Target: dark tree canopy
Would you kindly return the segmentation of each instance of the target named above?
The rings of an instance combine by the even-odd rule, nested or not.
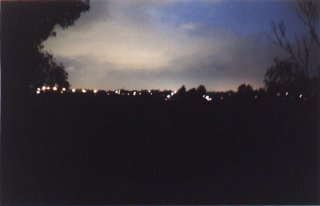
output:
[[[204,85],[200,85],[199,87],[198,85],[197,92],[198,94],[203,95],[207,92],[207,91]]]
[[[315,76],[311,78],[307,78],[304,74],[298,67],[298,66],[291,61],[287,60],[280,60],[276,58],[273,65],[268,69],[265,75],[265,80],[266,89],[270,92],[275,93],[279,92],[302,93],[309,94],[315,92],[319,86],[318,80],[319,79]]]
[[[242,94],[246,94],[254,92],[253,91],[253,90],[252,86],[248,84],[249,85],[243,84],[241,84],[238,88],[238,93]]]
[[[2,30],[1,35],[2,45],[2,95],[18,95],[30,91],[30,87],[33,88],[43,84],[52,85],[56,84],[60,86],[69,87],[68,76],[62,64],[56,63],[52,55],[46,52],[42,52],[42,42],[51,36],[55,35],[54,29],[55,25],[60,25],[63,29],[75,23],[73,22],[80,17],[81,13],[89,9],[89,0],[71,0],[67,1],[57,0],[52,1],[9,1],[1,2],[1,24]]]
[[[177,95],[185,95],[186,93],[186,89],[184,85],[180,87],[177,92]]]
[[[294,39],[289,38],[291,32],[288,32],[285,22],[283,21],[277,24],[273,23],[272,26],[273,36],[269,39],[277,46],[287,53],[288,57],[289,58],[280,60],[276,59],[273,66],[270,67],[265,75],[265,80],[267,91],[283,90],[306,91],[311,92],[316,89],[318,89],[315,83],[320,77],[320,69],[318,74],[313,74],[316,70],[316,68],[320,68],[319,61],[318,62],[320,47],[319,39],[320,13],[320,2],[317,0],[298,0],[293,2],[298,17],[302,24],[304,25],[305,33],[299,36],[293,32]]]

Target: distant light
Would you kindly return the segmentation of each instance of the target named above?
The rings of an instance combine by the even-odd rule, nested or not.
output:
[[[221,100],[225,99],[223,98],[225,97],[220,97]]]
[[[82,93],[86,93],[87,91],[84,89],[82,89]]]
[[[171,92],[171,96],[172,96],[176,93],[173,92]]]
[[[149,91],[148,89],[148,93],[151,93],[150,89]]]
[[[37,91],[40,91],[42,89],[38,88],[37,87]]]
[[[133,96],[137,95],[136,94],[135,90],[133,93]]]
[[[40,94],[40,91],[36,91],[37,94]]]
[[[282,93],[277,93],[277,96],[280,96],[281,94]]]
[[[51,90],[50,89],[49,85],[48,87],[46,87],[47,90]]]
[[[62,88],[62,91],[66,91],[66,88]]]
[[[286,95],[287,97],[288,93],[287,91],[285,95]]]
[[[72,92],[75,93],[76,91],[76,89],[72,89]]]
[[[258,97],[256,94],[254,98],[257,99]]]
[[[44,86],[42,86],[42,90],[45,91],[46,89],[46,87]]]
[[[303,95],[301,94],[300,93],[299,98],[302,98]]]
[[[149,94],[152,95],[152,92]]]
[[[99,92],[97,90],[93,90],[94,94],[95,93]]]
[[[213,99],[211,98],[207,95],[206,97],[205,95],[205,99],[208,101],[211,101]]]
[[[207,97],[205,96],[207,95],[203,95],[203,98]]]
[[[167,95],[168,100],[171,96],[169,95]]]
[[[57,87],[53,87],[53,90],[56,91],[57,91]]]

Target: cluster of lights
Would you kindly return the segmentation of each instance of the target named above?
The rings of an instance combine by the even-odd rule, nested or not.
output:
[[[67,89],[63,87],[63,88],[60,89],[56,86],[51,87],[49,86],[45,86],[45,85],[40,88],[37,88],[36,90],[36,94],[40,94],[49,91],[53,91],[55,92],[60,91],[60,93],[68,92],[67,91]],[[138,96],[142,95],[142,92],[138,92],[136,91],[125,93],[121,93],[121,90],[115,90],[114,93],[118,95],[126,95],[130,96],[131,95],[133,96],[140,95]],[[174,91],[171,91],[169,94],[165,95],[165,100],[171,100],[171,98],[178,92]],[[95,94],[99,93],[97,89],[92,90],[80,89],[79,91],[84,94],[92,91]],[[279,97],[283,95],[288,96],[289,98],[289,93],[288,91],[282,94],[280,92],[276,93],[276,96]],[[212,101],[212,98],[208,95],[203,95],[202,97],[207,101]],[[306,97],[303,96],[303,94],[299,94],[297,98],[302,99],[306,100]],[[77,89],[73,88],[68,91],[71,91],[73,93],[77,93]],[[151,95],[153,94],[151,90],[146,91]],[[220,100],[224,100],[224,98],[223,96],[219,96]],[[258,99],[258,95],[256,95],[255,94],[254,99]],[[293,97],[291,94],[290,99],[293,99]],[[110,92],[107,92],[107,95],[110,95]],[[231,96],[231,92],[227,95]]]
[[[207,100],[208,101],[212,101],[212,98],[211,97],[207,95],[203,95],[203,98]]]
[[[277,94],[276,92],[276,96],[278,96],[278,97],[282,95],[279,91]],[[287,92],[286,91],[285,96],[288,96],[289,94],[289,92]]]
[[[298,98],[299,97],[301,100],[303,96],[303,95],[304,94],[299,94]],[[279,92],[275,95],[279,97],[281,96],[281,93]],[[289,92],[287,92],[286,91],[285,96],[288,96],[289,94]],[[292,97],[294,96],[290,96],[290,99],[294,98]]]
[[[166,95],[165,101],[170,100],[171,96],[169,93],[168,95]]]
[[[38,87],[36,93],[39,94],[41,93],[41,89],[39,88]]]
[[[50,91],[52,88],[52,91],[58,91],[58,87],[55,86],[51,88],[50,86],[42,86],[41,88],[37,88],[36,93],[36,94],[40,94],[42,92]],[[61,90],[61,94],[62,93],[66,91],[66,88],[62,88]]]
[[[166,100],[170,100],[170,98],[174,96],[177,92],[176,91],[172,91],[170,94],[166,95],[166,96],[165,100],[168,101]]]

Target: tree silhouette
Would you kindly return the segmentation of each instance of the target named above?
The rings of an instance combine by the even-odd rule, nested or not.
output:
[[[288,60],[278,60],[277,57],[274,61],[274,65],[269,68],[265,76],[265,84],[268,91],[274,93],[280,92],[301,93],[301,92],[308,93],[313,86],[313,81],[307,79],[305,75],[299,69],[297,65],[292,62]]]
[[[56,62],[51,54],[42,51],[43,47],[42,42],[51,36],[55,36],[54,29],[55,25],[59,25],[64,29],[73,24],[75,20],[79,18],[81,13],[89,9],[89,0],[78,0],[66,1],[58,0],[56,1],[9,1],[1,2],[2,18],[1,17],[2,37],[2,94],[6,96],[11,95],[19,96],[23,93],[30,91],[30,87],[33,88],[43,84],[52,85],[57,85],[66,87],[70,86],[67,80],[68,75],[64,69],[63,65]]]
[[[199,87],[198,85],[197,92],[199,95],[202,95],[206,94],[207,91],[204,85],[200,85]]]
[[[196,88],[192,88],[190,89],[189,89],[187,93],[192,96],[196,95],[197,91]]]
[[[249,85],[243,84],[241,84],[238,88],[238,93],[243,94],[249,94],[253,92],[253,90],[252,86],[248,84]]]
[[[184,85],[180,87],[177,92],[177,96],[182,96],[186,94],[186,89]]]
[[[265,81],[267,89],[275,89],[275,86],[282,86],[287,87],[292,86],[294,81],[299,82],[293,84],[296,86],[305,86],[305,83],[300,83],[309,81],[312,82],[316,79],[310,74],[310,67],[319,67],[319,65],[313,65],[311,60],[318,57],[320,47],[319,36],[320,2],[316,0],[299,0],[294,2],[297,14],[300,20],[305,26],[307,31],[301,37],[294,33],[294,41],[291,41],[288,35],[287,29],[283,21],[277,24],[273,23],[271,27],[273,35],[270,40],[288,54],[290,58],[280,61],[275,59],[274,66],[269,68],[265,76]],[[319,74],[320,76],[320,69]]]

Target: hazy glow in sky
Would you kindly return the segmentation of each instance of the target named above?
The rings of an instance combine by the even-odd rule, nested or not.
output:
[[[271,65],[274,58],[280,54],[278,49],[268,41],[267,37],[270,33],[270,21],[286,20],[290,26],[295,27],[293,12],[289,9],[286,1],[246,1],[198,0],[108,0],[91,1],[91,9],[77,20],[74,25],[65,30],[56,27],[57,35],[44,42],[45,49],[53,53],[57,60],[63,63],[69,74],[69,79],[72,87],[99,89],[176,89],[184,84],[188,88],[195,87],[201,84],[205,85],[209,90],[222,90],[235,89],[242,83],[249,83],[256,87],[263,87],[263,77],[267,67]]]

